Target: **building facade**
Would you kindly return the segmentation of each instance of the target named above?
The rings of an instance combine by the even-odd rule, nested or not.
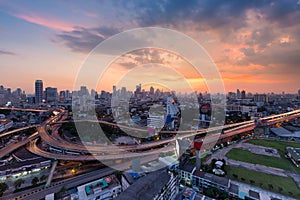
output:
[[[42,80],[36,80],[35,83],[35,103],[38,104],[42,103],[43,95],[43,84]]]

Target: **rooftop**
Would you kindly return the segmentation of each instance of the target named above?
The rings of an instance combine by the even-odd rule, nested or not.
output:
[[[258,192],[251,190],[249,190],[249,196],[256,199],[260,199],[260,194]]]
[[[120,184],[118,180],[115,175],[110,175],[103,178],[81,185],[77,187],[79,199],[93,199],[105,194],[109,193],[109,190],[113,189],[116,187],[120,186]]]
[[[293,158],[294,159],[298,161],[300,161],[300,148],[288,147],[286,147],[286,150],[290,153]]]
[[[37,158],[39,159],[32,160],[21,162],[15,162],[8,164],[0,166],[0,171],[13,170],[13,169],[22,168],[20,167],[25,168],[24,170],[29,167],[29,169],[31,165],[39,164],[39,163],[47,161],[49,159],[41,158]]]
[[[156,171],[149,174],[141,178],[134,183],[116,198],[118,200],[133,200],[131,199],[140,200],[152,200],[169,180],[170,179],[170,175],[165,171],[167,170],[159,170],[161,171]]]
[[[296,137],[300,138],[300,131],[296,132],[291,132],[284,128],[280,127],[278,128],[270,128],[271,132],[272,132],[278,136],[281,137]]]
[[[229,192],[233,193],[237,195],[238,195],[239,190],[239,186],[236,184],[231,183],[230,185]]]
[[[16,150],[13,154],[15,158],[19,161],[33,160],[36,159],[41,158],[39,157],[34,154],[30,152],[25,148],[20,148]]]

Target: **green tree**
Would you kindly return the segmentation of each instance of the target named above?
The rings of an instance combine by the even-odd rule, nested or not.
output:
[[[34,177],[31,182],[33,186],[36,186],[39,181],[40,180],[36,177]]]
[[[4,192],[8,189],[8,185],[5,183],[0,183],[0,198],[2,196]]]
[[[119,181],[121,182],[122,176],[122,172],[120,171],[115,171],[114,174]]]
[[[20,188],[23,183],[25,183],[25,180],[23,179],[20,179],[16,180],[13,184],[15,188],[16,189]]]
[[[65,185],[59,190],[59,193],[63,193],[67,191],[67,189]]]
[[[58,170],[58,172],[61,176],[62,178],[66,173],[65,169],[62,169],[62,168]]]
[[[41,182],[46,180],[47,178],[47,176],[46,175],[42,175],[39,180],[41,181]]]
[[[272,184],[268,184],[268,187],[271,189],[273,189],[273,185]]]

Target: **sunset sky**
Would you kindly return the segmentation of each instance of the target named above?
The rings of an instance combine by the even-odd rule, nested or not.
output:
[[[64,89],[72,89],[80,67],[91,50],[104,40],[118,33],[135,28],[150,27],[160,27],[172,29],[183,33],[197,41],[208,53],[217,66],[223,79],[226,91],[236,91],[237,88],[255,93],[283,92],[296,93],[300,87],[300,0],[288,0],[272,1],[256,0],[250,1],[234,0],[230,1],[216,0],[187,1],[183,0],[164,0],[158,1],[152,0],[96,1],[72,0],[58,1],[34,1],[0,0],[0,63],[1,69],[0,78],[0,85],[14,89],[18,87],[25,89],[27,93],[33,93],[35,80],[40,79],[44,81],[44,85]],[[137,65],[155,62],[178,68],[180,73],[184,75],[188,82],[195,90],[205,90],[204,81],[198,74],[194,74],[191,66],[180,58],[162,51],[150,49],[143,51],[129,53],[115,62],[105,74],[102,84],[98,89],[111,90],[111,85],[122,82],[119,77],[123,77],[124,81],[133,85],[138,84],[141,68],[132,74],[132,78],[124,77],[128,70],[132,70]],[[157,73],[161,75],[166,82],[176,82],[176,75],[164,70],[162,66],[152,67],[152,71],[143,70],[148,81],[156,82]]]

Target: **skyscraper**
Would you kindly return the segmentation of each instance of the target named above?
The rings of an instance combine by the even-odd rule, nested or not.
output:
[[[241,93],[239,89],[237,89],[237,93],[236,96],[237,94],[237,99],[240,99],[241,97]]]
[[[45,92],[46,100],[47,103],[55,103],[57,100],[57,88],[47,87]]]
[[[115,96],[117,92],[117,89],[115,85],[113,85],[113,93],[112,91],[113,96]]]
[[[154,95],[154,87],[151,86],[150,89],[150,94],[153,95]]]
[[[43,91],[43,84],[42,80],[36,80],[35,83],[35,103],[37,104],[42,103]]]
[[[241,95],[241,99],[245,99],[246,98],[246,94],[245,90],[242,90]]]

